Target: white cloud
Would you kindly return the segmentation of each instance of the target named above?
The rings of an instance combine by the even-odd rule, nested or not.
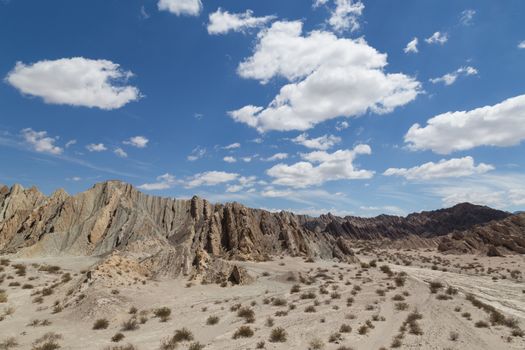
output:
[[[331,135],[323,135],[323,136],[311,139],[308,139],[308,134],[304,133],[291,140],[295,143],[302,145],[308,148],[322,150],[327,150],[331,148],[335,145],[341,142],[341,138]]]
[[[77,142],[77,140],[73,139],[69,141],[65,144],[65,147],[66,149],[76,144]]]
[[[468,9],[461,12],[460,23],[463,25],[467,26],[472,25],[474,16],[475,16],[476,12],[476,11],[472,9]]]
[[[55,145],[56,140],[57,141],[58,137],[48,137],[46,131],[35,131],[31,128],[27,128],[20,131],[25,141],[34,151],[42,153],[46,153],[56,155],[62,154],[64,150],[60,147]]]
[[[320,6],[324,5],[329,1],[327,0],[314,0],[314,5],[313,3],[314,8],[316,8]]]
[[[121,148],[119,147],[115,149],[114,152],[116,155],[122,158],[127,158],[128,156],[128,154]]]
[[[355,31],[359,29],[360,27],[359,19],[362,14],[365,7],[361,1],[347,0],[335,0],[335,7],[331,14],[331,16],[327,22],[332,26],[334,30],[341,32],[346,30]]]
[[[237,161],[235,157],[229,156],[227,156],[223,158],[224,161],[228,163],[235,163]]]
[[[417,49],[418,42],[418,38],[416,37],[408,43],[404,49],[404,52],[407,53],[418,53],[418,47]]]
[[[264,159],[266,161],[273,161],[286,159],[288,158],[288,154],[286,153],[276,153],[274,155]]]
[[[454,182],[447,182],[431,187],[428,191],[432,194],[441,197],[444,206],[450,206],[464,202],[470,202],[475,204],[486,205],[502,209],[511,210],[515,210],[525,205],[525,175],[516,173],[489,173],[474,178],[466,179],[460,183]]]
[[[90,152],[100,152],[105,151],[107,150],[106,146],[102,143],[97,143],[99,144],[88,144],[86,147],[86,149]]]
[[[264,197],[271,198],[278,198],[287,197],[293,194],[294,193],[290,190],[278,190],[271,186],[270,186],[261,191],[261,195]]]
[[[518,48],[521,49],[525,49],[525,40],[523,41],[518,44]]]
[[[6,81],[26,95],[41,97],[48,104],[62,104],[75,106],[94,107],[106,110],[117,109],[132,101],[138,100],[141,96],[139,90],[135,87],[116,83],[124,83],[132,76],[131,72],[121,70],[119,65],[107,60],[93,60],[79,57],[54,60],[46,60],[27,65],[21,62],[17,62],[15,68],[7,74]]]
[[[158,9],[162,11],[168,11],[177,15],[180,16],[180,15],[197,16],[199,15],[202,9],[202,4],[201,0],[159,0],[158,4]]]
[[[156,177],[157,182],[153,183],[149,183],[143,184],[137,187],[140,189],[151,191],[152,190],[163,190],[171,188],[177,183],[176,178],[172,175],[168,173],[165,174],[160,176]]]
[[[285,77],[290,83],[282,87],[280,92],[266,108],[249,105],[229,113],[234,120],[248,125],[262,132],[270,130],[306,130],[321,122],[339,117],[357,117],[369,111],[380,114],[387,113],[414,100],[420,92],[420,83],[405,74],[385,74],[383,70],[387,64],[387,57],[368,45],[364,39],[355,39],[339,38],[329,31],[314,31],[302,37],[302,21],[294,22],[276,22],[268,29],[263,30],[259,35],[254,54],[239,65],[238,72],[242,78],[256,79],[265,84],[275,77]]]
[[[243,190],[249,189],[248,190],[250,193],[252,189],[253,191],[253,186],[254,186],[257,179],[255,176],[250,176],[248,177],[242,176],[238,178],[238,183],[236,184],[227,186],[226,191],[226,192],[231,193],[237,193]]]
[[[466,150],[481,146],[494,146],[505,147],[517,145],[525,138],[525,94],[505,100],[497,105],[483,107],[468,111],[449,112],[435,116],[427,121],[427,125],[423,127],[415,123],[408,131],[404,138],[410,149],[415,150],[425,150],[429,149],[440,154],[448,154],[452,152]]]
[[[409,180],[428,180],[452,177],[459,177],[470,176],[476,174],[482,174],[495,169],[493,166],[483,163],[476,165],[473,158],[469,156],[468,157],[449,159],[450,160],[441,159],[438,163],[430,162],[411,168],[390,168],[385,171],[383,175],[388,176],[402,176]]]
[[[149,141],[146,137],[142,136],[134,136],[136,137],[131,137],[131,138],[125,141],[123,141],[124,144],[132,146],[138,148],[146,148]]]
[[[351,125],[346,121],[340,121],[342,122],[338,122],[335,127],[337,131],[341,131],[348,128]]]
[[[228,150],[240,148],[241,146],[241,144],[239,143],[232,143],[232,144],[225,146],[222,148]]]
[[[442,77],[430,79],[430,82],[435,83],[433,84],[442,83],[448,86],[451,85],[456,82],[457,78],[460,76],[468,76],[477,75],[478,73],[477,69],[474,68],[470,66],[465,66],[467,67],[462,67],[451,73],[448,73],[442,76]]]
[[[275,16],[253,17],[253,11],[249,10],[243,13],[229,13],[228,11],[224,11],[219,7],[217,11],[209,15],[209,22],[207,28],[209,34],[225,34],[230,31],[239,32],[243,32],[249,29],[260,27],[273,20]]]
[[[243,157],[240,159],[244,162],[248,162],[247,163],[252,161],[252,157]]]
[[[367,170],[359,170],[354,167],[353,162],[356,156],[366,154],[371,154],[371,148],[367,145],[357,145],[353,150],[339,150],[333,153],[328,153],[324,151],[316,151],[302,155],[303,161],[290,165],[282,164],[278,164],[267,170],[267,174],[274,179],[272,184],[299,188],[303,188],[316,185],[320,185],[328,181],[358,179],[368,179],[373,177],[374,172]]]
[[[448,34],[446,33],[442,33],[438,31],[428,38],[425,39],[425,41],[429,44],[437,44],[444,45],[448,40]]]
[[[187,156],[187,160],[190,161],[195,161],[202,158],[206,153],[207,152],[205,148],[200,148],[202,147],[198,146],[192,150],[191,154]]]
[[[239,178],[239,174],[220,171],[210,171],[201,173],[195,175],[186,182],[186,188],[192,188],[200,186],[214,186],[219,184],[226,183],[233,181]]]

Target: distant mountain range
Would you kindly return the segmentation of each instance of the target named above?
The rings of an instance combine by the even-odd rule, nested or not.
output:
[[[146,195],[129,184],[117,181],[95,184],[91,189],[73,196],[60,189],[47,197],[34,187],[25,189],[19,185],[0,187],[0,252],[31,256],[77,255],[105,255],[115,251],[125,254],[134,254],[144,264],[157,271],[170,271],[170,274],[187,273],[195,269],[202,269],[206,262],[217,257],[238,259],[263,260],[272,255],[284,254],[323,258],[354,259],[352,248],[359,242],[365,241],[381,246],[400,245],[406,247],[432,247],[455,253],[485,253],[496,248],[499,253],[525,253],[525,214],[514,214],[485,207],[464,203],[450,208],[411,214],[406,217],[382,215],[373,218],[339,217],[328,214],[317,218],[285,212],[275,213],[246,207],[237,203],[213,204],[196,196],[188,201]]]

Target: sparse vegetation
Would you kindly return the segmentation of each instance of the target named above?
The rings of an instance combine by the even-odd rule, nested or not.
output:
[[[109,325],[109,321],[106,319],[99,319],[95,321],[92,328],[95,330],[107,329],[107,328]]]
[[[233,335],[233,339],[237,339],[242,337],[245,338],[251,337],[254,335],[254,331],[248,326],[242,326],[238,328]]]
[[[279,327],[272,329],[272,330],[270,334],[270,342],[286,342],[287,338],[287,333],[284,328]]]

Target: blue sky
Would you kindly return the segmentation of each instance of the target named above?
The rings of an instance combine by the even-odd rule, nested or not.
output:
[[[118,179],[129,182],[152,194],[184,198],[195,194],[219,202],[232,201],[273,210],[290,210],[315,215],[325,212],[370,216],[384,213],[400,215],[469,201],[512,211],[525,208],[525,64],[524,1],[318,0],[276,1],[139,0],[47,1],[0,0],[0,183],[35,185],[47,194],[60,187],[73,194],[87,189],[95,182]]]

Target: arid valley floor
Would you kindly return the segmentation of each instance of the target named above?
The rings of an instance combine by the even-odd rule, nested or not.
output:
[[[351,263],[276,256],[266,262],[239,262],[255,280],[247,285],[203,284],[186,276],[170,279],[149,279],[133,273],[140,268],[115,254],[110,261],[116,266],[99,266],[90,273],[103,275],[108,271],[117,272],[115,277],[89,282],[86,273],[98,260],[91,257],[68,257],[29,259],[3,257],[0,272],[1,349],[116,349],[370,349],[374,350],[395,348],[404,349],[524,349],[525,303],[524,256],[490,257],[474,255],[442,255],[430,250],[381,250],[373,254],[356,254],[362,263]]]

